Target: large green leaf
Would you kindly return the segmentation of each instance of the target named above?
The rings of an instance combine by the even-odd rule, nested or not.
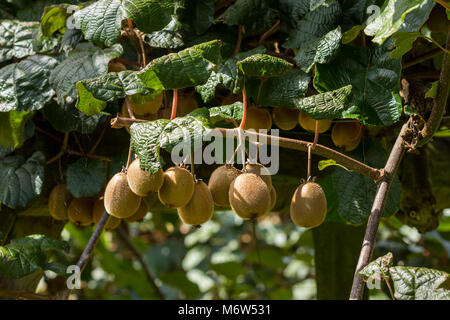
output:
[[[33,48],[33,34],[39,29],[39,22],[24,22],[16,20],[0,20],[0,63],[11,59],[14,57],[20,59],[29,55],[32,55],[36,53]]]
[[[400,58],[406,53],[410,50],[412,49],[413,43],[417,38],[420,34],[419,32],[398,32],[393,35],[392,34],[392,39],[395,41],[394,46],[394,50],[392,50],[391,55],[392,58]]]
[[[389,48],[390,42],[386,42],[383,46],[375,45],[370,49],[360,47],[348,46],[343,46],[332,64],[323,65],[319,64],[316,67],[314,86],[321,92],[332,91],[347,85],[351,84],[354,92],[358,92],[358,94],[354,94],[352,102],[353,106],[342,116],[346,117],[359,118],[364,124],[379,125],[389,125],[398,121],[401,107],[400,98],[398,94],[401,68],[401,63],[400,59],[391,59]]]
[[[131,19],[141,31],[149,33],[161,29],[169,23],[171,19],[170,15],[159,1],[153,0],[101,0],[95,2],[89,6],[75,13],[74,16],[84,34],[86,39],[91,41],[109,46],[119,42],[121,34],[122,19]]]
[[[96,47],[80,48],[71,51],[65,60],[56,67],[51,73],[50,78],[50,82],[56,92],[58,98],[58,102],[61,106],[65,103],[72,104],[76,101],[77,97],[76,82],[83,80],[93,78],[108,72],[108,65],[109,61],[121,55],[123,51],[121,45],[114,45],[113,47],[102,50]]]
[[[25,139],[25,126],[28,120],[32,117],[34,112],[30,111],[18,112],[13,110],[9,112],[0,112],[0,146],[7,148],[16,148],[20,147],[23,143]]]
[[[160,92],[160,90],[156,91],[152,90],[143,84],[142,80],[138,77],[136,73],[131,71],[124,71],[117,73],[109,73],[93,79],[85,80],[78,82],[76,86],[79,96],[76,107],[87,115],[94,115],[99,113],[106,107],[107,103],[118,99],[137,94],[144,95],[154,95]]]
[[[240,121],[242,119],[243,113],[243,103],[241,102],[236,102],[232,104],[224,106],[213,107],[209,109],[209,119],[210,123],[214,125],[217,122],[224,120],[231,120],[231,119]]]
[[[10,64],[0,69],[0,111],[5,112],[13,110],[20,111],[38,110],[42,108],[46,102],[50,100],[55,93],[49,83],[49,78],[51,70],[57,65],[58,61],[48,56],[36,55],[27,58],[18,63]]]
[[[40,195],[42,189],[44,174],[45,156],[40,152],[35,152],[32,156],[25,160],[22,156],[8,156],[0,161],[0,180],[2,183],[0,186],[0,202],[11,208],[24,208]]]
[[[363,276],[366,280],[370,278],[375,276],[379,279],[389,279],[389,269],[393,264],[393,256],[390,252],[385,255],[371,262],[359,272],[359,275]]]
[[[182,88],[204,84],[208,79],[213,71],[215,71],[220,58],[220,42],[216,40],[202,43],[183,50],[179,52],[166,55],[153,60],[141,71],[138,74],[144,83],[150,88],[157,90]]]
[[[381,9],[381,13],[364,29],[365,34],[374,37],[371,41],[381,44],[397,31],[410,32],[417,32],[422,25],[427,19],[435,3],[433,0],[387,0]]]
[[[350,85],[328,92],[321,93],[316,95],[294,100],[295,107],[304,112],[314,119],[320,120],[321,119],[327,119],[340,118],[343,112],[351,106],[352,94],[352,86]]]
[[[285,74],[293,68],[292,64],[280,58],[265,54],[255,54],[237,62],[238,70],[243,74],[248,77],[257,77],[262,78],[277,77],[281,76]]]
[[[52,265],[47,264],[47,253],[51,251],[69,251],[69,246],[67,242],[50,238],[40,234],[34,234],[24,238],[14,239],[8,244],[4,246],[0,246],[0,272],[9,277],[15,279],[19,279],[36,271],[53,269],[54,264]]]
[[[159,48],[169,48],[174,49],[182,47],[184,43],[182,35],[180,31],[182,26],[180,22],[174,18],[173,18],[168,25],[167,25],[161,30],[146,34],[143,39],[147,43],[152,47]]]
[[[309,72],[315,63],[319,63],[323,64],[328,63],[332,60],[337,53],[339,48],[341,44],[342,34],[340,28],[331,31],[324,36],[319,38],[302,43],[299,49],[298,53],[294,59],[299,67],[305,72]]]
[[[71,5],[65,4],[60,4],[58,5],[54,5],[45,7],[44,12],[41,19],[41,28],[43,35],[48,37],[52,36],[55,32],[59,32],[64,34],[66,29],[66,21],[70,14],[69,6]]]
[[[95,159],[81,158],[68,166],[66,174],[67,188],[72,195],[77,198],[94,196],[100,192],[106,181],[106,174],[104,162],[101,160]]]
[[[270,28],[277,18],[276,4],[275,1],[269,0],[237,0],[234,4],[229,7],[219,19],[224,21],[228,25],[244,25],[246,33],[253,35],[262,33]]]
[[[341,9],[337,0],[330,0],[322,1],[318,4],[310,7],[310,0],[300,0],[298,1],[287,1],[282,4],[282,11],[287,15],[289,20],[288,25],[284,28],[289,34],[288,40],[282,45],[287,48],[299,48],[304,43],[326,35],[330,31],[336,28],[338,25],[341,13]]]

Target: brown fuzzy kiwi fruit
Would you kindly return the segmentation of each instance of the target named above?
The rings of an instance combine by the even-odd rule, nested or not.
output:
[[[270,195],[271,203],[270,210],[271,210],[275,207],[276,203],[276,201],[277,197],[275,187],[274,189],[273,184],[270,190]]]
[[[140,104],[133,102],[130,98],[128,99],[132,110],[133,110],[134,114],[137,115],[142,116],[140,115],[156,114],[158,111],[162,103],[163,95],[161,92],[159,95],[158,95],[153,99],[147,102]]]
[[[222,100],[221,106],[222,105],[230,105],[236,102],[241,101],[243,99],[241,94],[232,94],[227,96]]]
[[[257,175],[261,177],[261,178],[267,185],[269,189],[269,191],[272,186],[272,181],[271,176],[269,171],[266,167],[261,164],[257,163],[254,164],[248,163],[245,167],[247,173],[252,173]]]
[[[102,198],[97,199],[94,203],[92,211],[92,215],[94,224],[98,224],[105,210],[106,210],[104,204],[104,197],[100,197]],[[120,224],[122,220],[110,215],[106,223],[105,228],[105,229],[110,230],[116,229]]]
[[[188,203],[192,196],[194,191],[194,178],[191,173],[187,170],[183,168],[174,166],[170,168],[163,173],[164,180],[162,185],[158,193],[159,200],[165,205],[169,207],[179,208],[184,206]]]
[[[177,112],[176,117],[183,117],[198,108],[198,103],[196,99],[194,97],[186,95],[179,95],[178,97],[177,108]],[[171,100],[170,107],[170,113],[171,113],[172,104]],[[170,114],[169,116],[168,118],[170,118]]]
[[[161,188],[163,181],[163,172],[161,169],[155,173],[151,174],[147,171],[141,169],[139,157],[130,164],[127,170],[127,178],[128,184],[131,190],[136,194],[140,196],[145,196],[152,192],[157,192]]]
[[[128,218],[125,218],[125,221],[129,223],[135,222],[143,220],[147,213],[148,213],[149,209],[148,205],[144,199],[141,202],[139,209],[137,210],[135,214]]]
[[[120,62],[118,62],[113,60],[109,62],[108,67],[108,72],[117,72],[126,71],[127,69],[125,65]]]
[[[280,108],[278,107],[273,109],[272,114],[273,120],[276,125],[281,129],[286,131],[294,129],[298,123],[299,111],[296,109]]]
[[[74,198],[70,203],[68,210],[68,217],[70,221],[79,226],[87,226],[93,223],[92,210],[93,204],[93,200],[90,198]]]
[[[238,169],[230,165],[226,164],[219,167],[214,170],[211,175],[209,181],[208,186],[213,198],[214,203],[219,206],[226,207],[230,207],[229,196],[229,190],[231,182],[241,173]]]
[[[66,188],[66,184],[60,184],[55,186],[50,193],[49,198],[49,210],[52,217],[56,220],[68,220],[68,208],[72,199],[71,195]]]
[[[202,224],[208,221],[212,216],[214,209],[214,204],[212,196],[210,191],[208,187],[204,182],[199,180],[195,183],[194,192],[190,200],[186,205],[182,207],[177,209],[178,214],[182,221],[186,224],[197,226]]]
[[[252,219],[264,215],[270,210],[271,202],[270,191],[266,184],[260,177],[255,174],[249,173],[244,173],[235,178],[230,185],[229,194],[230,204],[234,212],[242,218],[245,219]]]
[[[114,175],[108,183],[105,190],[104,197],[104,204],[107,211],[110,215],[114,216],[119,219],[126,218],[131,216],[138,210],[141,201],[141,197],[132,192],[128,184],[127,177],[125,173],[121,172]]]
[[[252,129],[256,131],[263,129],[269,131],[272,126],[272,118],[269,111],[265,108],[259,108],[254,106],[250,106],[247,110],[247,115],[244,127],[243,129],[246,130]]]
[[[345,151],[351,151],[357,148],[361,140],[362,136],[362,129],[361,124],[357,121],[350,121],[348,122],[340,122],[335,124],[332,129],[331,137],[333,142],[335,146]]]
[[[308,116],[306,113],[300,112],[299,115],[298,120],[302,128],[310,132],[315,132],[315,122],[316,120]],[[332,121],[333,120],[329,120],[325,119],[326,120],[318,120],[319,122],[319,128],[318,133],[322,133],[326,131],[331,127]]]
[[[290,209],[290,215],[293,222],[300,227],[311,228],[319,226],[325,219],[327,211],[327,203],[325,195],[319,184],[313,182],[309,182],[300,185],[296,190],[292,198]]]

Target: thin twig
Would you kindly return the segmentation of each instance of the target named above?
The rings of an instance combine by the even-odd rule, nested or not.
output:
[[[95,159],[99,159],[105,161],[111,161],[111,159],[107,157],[93,154],[83,154],[80,152],[69,149],[67,149],[66,152],[67,153],[71,155],[75,155],[79,156],[84,157]]]
[[[449,54],[450,52],[448,49],[446,49],[440,45],[437,41],[432,38],[421,34],[421,35],[417,36],[425,39],[426,39],[430,41],[435,45],[441,50],[445,53]]]
[[[428,60],[436,56],[437,55],[442,53],[442,50],[438,48],[436,48],[424,54],[414,58],[404,63],[403,64],[403,69],[405,69],[420,63]]]
[[[241,46],[242,40],[243,27],[244,26],[240,25],[238,27],[238,37],[234,52],[233,56],[236,56],[239,52]]]
[[[64,140],[54,135],[39,127],[35,125],[35,130],[39,132],[48,136],[54,140],[60,143],[64,142],[62,141]]]
[[[442,0],[434,0],[435,2],[441,5],[448,10],[450,10],[450,5],[449,5]]]
[[[125,101],[127,109],[127,110],[129,114],[132,119],[136,119],[136,118],[130,104],[128,96],[125,97]]]
[[[117,233],[122,240],[125,245],[132,251],[135,257],[141,265],[143,269],[148,281],[156,293],[160,300],[165,300],[165,296],[164,296],[155,282],[154,277],[150,268],[143,258],[142,255],[133,243],[129,237],[127,233],[123,224],[122,224],[116,229]]]
[[[280,26],[280,20],[278,20],[274,25],[261,36],[258,42],[260,44],[266,39],[278,30]]]
[[[84,150],[78,137],[75,131],[73,131],[72,134],[74,137],[76,143],[78,147],[80,152],[83,154],[85,154]]]
[[[106,120],[104,124],[101,132],[99,136],[94,144],[91,148],[88,153],[91,154],[93,154],[98,146],[102,140],[106,131],[106,130],[108,126],[108,121]]]

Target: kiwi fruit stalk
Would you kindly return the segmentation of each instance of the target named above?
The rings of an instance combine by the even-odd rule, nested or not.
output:
[[[68,217],[70,221],[79,226],[87,226],[93,223],[92,210],[93,204],[93,200],[90,198],[74,198],[70,203],[68,210]]]
[[[104,204],[104,198],[102,197],[98,199],[97,199],[94,203],[92,211],[92,215],[94,224],[98,224],[105,210],[106,210]],[[110,215],[106,223],[105,228],[105,229],[110,230],[116,229],[120,224],[122,220]]]
[[[269,111],[265,108],[259,108],[254,106],[250,106],[247,110],[247,115],[243,130],[247,130],[252,129],[256,131],[260,131],[260,130],[264,129],[268,131],[272,128],[272,118]]]
[[[142,200],[139,209],[137,210],[135,214],[128,218],[125,218],[125,221],[129,223],[140,221],[144,219],[149,210],[149,208],[145,200],[143,198]]]
[[[348,122],[339,122],[334,125],[332,129],[331,137],[333,142],[335,146],[345,151],[351,151],[357,148],[361,140],[362,136],[362,132],[363,128],[359,121],[350,121]]]
[[[202,224],[208,221],[212,216],[214,209],[214,204],[212,196],[210,191],[208,187],[204,182],[199,180],[195,183],[194,192],[190,200],[186,205],[182,207],[177,209],[178,214],[181,220],[186,224],[197,226]]]
[[[310,132],[315,132],[315,127],[316,123],[315,122],[316,120],[310,117],[305,113],[300,111],[299,115],[298,120],[302,128]],[[318,133],[322,133],[326,131],[331,127],[332,121],[332,120],[325,119],[323,120],[318,120],[319,124]]]
[[[266,184],[258,175],[251,173],[244,173],[235,178],[230,185],[229,194],[230,204],[234,212],[242,218],[245,219],[249,219],[256,218],[265,214],[270,210],[271,202],[271,198],[269,189]]]
[[[194,178],[191,173],[187,170],[183,168],[174,166],[170,168],[164,172],[163,178],[163,183],[161,187],[158,192],[158,196],[160,201],[165,205],[169,207],[177,208],[185,206],[188,203],[192,196],[194,191]]]
[[[226,164],[219,167],[214,170],[210,176],[208,186],[213,198],[214,203],[218,206],[225,207],[230,207],[229,196],[229,190],[231,182],[241,173],[238,169],[230,165]]]
[[[104,204],[107,211],[110,215],[114,216],[119,219],[126,218],[131,216],[138,210],[141,201],[141,197],[132,192],[128,184],[127,177],[125,173],[121,172],[114,175],[108,183],[105,190],[104,197]]]
[[[272,181],[271,176],[269,171],[266,167],[261,164],[257,163],[254,164],[248,163],[245,167],[246,172],[255,174],[261,177],[261,178],[266,184],[269,189],[269,191],[272,186]]]
[[[272,114],[273,120],[274,122],[280,129],[288,131],[294,129],[298,122],[299,112],[297,109],[279,108],[279,107],[273,109]]]
[[[146,171],[141,169],[139,157],[130,164],[127,170],[127,178],[128,184],[131,190],[136,194],[140,196],[147,196],[151,192],[158,192],[161,187],[163,183],[163,172],[160,168],[156,173],[152,174]]]
[[[327,203],[325,195],[320,185],[313,182],[308,182],[300,185],[296,190],[292,198],[290,209],[290,215],[293,222],[300,227],[311,228],[319,226],[325,219],[327,211]]]
[[[49,198],[49,211],[52,217],[56,220],[68,220],[68,208],[72,199],[71,195],[66,188],[66,184],[60,184],[55,186],[50,193]]]
[[[177,108],[177,112],[176,116],[179,117],[183,117],[198,108],[198,103],[196,99],[194,97],[186,95],[179,95],[178,97]],[[166,110],[170,114],[166,114],[167,118],[170,118],[170,115],[172,106],[172,102],[171,100],[170,106],[171,107]]]

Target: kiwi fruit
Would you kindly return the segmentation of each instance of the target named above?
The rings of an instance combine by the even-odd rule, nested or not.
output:
[[[141,197],[132,192],[128,184],[127,176],[124,172],[120,172],[115,174],[108,183],[105,190],[104,197],[104,204],[107,211],[110,215],[114,216],[119,219],[126,218],[131,216],[138,210],[141,201]]]
[[[192,196],[194,191],[194,178],[191,173],[187,170],[183,168],[174,166],[168,169],[164,172],[163,177],[163,183],[161,187],[158,192],[158,196],[160,201],[165,205],[169,207],[179,208],[184,206],[188,203]]]
[[[266,184],[269,189],[269,191],[272,186],[272,181],[271,176],[269,171],[266,167],[261,164],[257,163],[254,164],[248,163],[245,167],[247,173],[252,173],[257,175],[261,177],[261,178]]]
[[[113,60],[109,62],[108,67],[108,72],[117,72],[126,71],[127,69],[125,65],[120,62],[118,62]]]
[[[214,204],[212,196],[210,191],[208,187],[204,182],[199,180],[195,184],[194,191],[192,196],[188,203],[184,206],[177,209],[178,214],[181,220],[186,224],[197,226],[202,224],[208,221],[212,216],[214,209]]]
[[[163,181],[163,172],[160,168],[156,173],[152,174],[148,172],[141,169],[139,157],[130,164],[127,170],[127,178],[128,184],[131,190],[136,194],[140,196],[145,196],[152,192],[157,192],[161,188]]]
[[[140,104],[133,102],[132,99],[128,99],[132,110],[133,110],[134,114],[137,115],[142,116],[140,115],[156,114],[161,106],[163,97],[163,93],[158,94],[154,99],[144,103]]]
[[[155,114],[149,113],[150,114],[142,115],[138,115],[139,119],[144,120],[148,120],[150,121],[158,119],[158,115],[156,112]],[[130,117],[127,106],[125,100],[124,102],[121,109],[121,114],[123,117],[130,118]],[[130,133],[130,129],[129,127],[125,127],[126,131],[129,133]]]
[[[230,105],[236,102],[241,101],[243,99],[241,94],[232,94],[227,96],[222,100],[221,106],[222,105]]]
[[[196,99],[194,97],[186,95],[180,95],[178,96],[177,107],[177,112],[176,116],[179,117],[183,117],[198,108],[198,103]],[[172,104],[171,100],[170,107],[170,113],[171,113]],[[170,118],[170,114],[169,116],[168,118]]]
[[[273,120],[276,125],[281,129],[286,131],[291,130],[295,128],[298,122],[299,115],[299,111],[296,109],[280,108],[278,107],[273,109],[272,114]]]
[[[56,220],[68,220],[68,208],[70,204],[72,197],[66,188],[66,184],[59,184],[52,189],[49,196],[49,211],[52,217]]]
[[[315,122],[316,120],[310,117],[305,113],[304,112],[300,112],[298,118],[298,120],[302,128],[310,132],[315,132]],[[333,120],[324,119],[326,120],[318,120],[319,122],[319,126],[318,133],[322,133],[326,131],[331,127],[332,121]]]
[[[143,220],[143,219],[148,212],[149,210],[149,208],[145,200],[142,200],[139,208],[136,212],[136,213],[131,216],[132,217],[125,218],[125,221],[129,223],[130,223]]]
[[[231,182],[241,173],[238,169],[230,165],[226,164],[219,167],[214,170],[210,176],[208,186],[212,196],[214,202],[217,206],[226,207],[230,207],[229,196],[229,190]]]
[[[244,173],[235,178],[230,185],[229,194],[230,205],[234,212],[243,219],[252,219],[264,215],[270,210],[271,202],[270,191],[266,184],[258,175],[251,173]]]
[[[319,226],[325,219],[327,211],[327,203],[325,195],[320,185],[313,182],[308,182],[300,185],[296,190],[292,198],[290,209],[290,215],[293,222],[300,227],[311,228]]]
[[[335,146],[345,151],[351,151],[357,148],[361,140],[362,136],[362,132],[359,132],[362,130],[361,125],[358,121],[350,121],[348,122],[339,122],[334,125],[332,129],[331,137],[333,142]]]
[[[255,106],[250,106],[247,110],[247,115],[243,130],[247,130],[252,129],[258,131],[264,129],[268,131],[272,128],[272,118],[269,111],[264,108],[259,108]]]
[[[430,14],[428,19],[426,23],[426,25],[431,32],[436,33],[447,32],[450,22],[446,15],[445,8],[439,5],[435,5]]]
[[[276,191],[274,187],[273,188],[273,184],[270,190],[270,195],[271,203],[270,210],[272,210],[275,206],[277,198]]]
[[[92,211],[92,215],[94,224],[98,224],[105,210],[104,202],[104,198],[102,197],[98,199],[94,202],[94,203]],[[105,228],[105,229],[110,230],[112,230],[116,228],[120,225],[121,221],[122,220],[110,215],[106,223]]]
[[[87,226],[93,223],[92,210],[93,204],[93,200],[90,198],[74,198],[70,203],[68,210],[68,217],[70,221],[79,226]]]

